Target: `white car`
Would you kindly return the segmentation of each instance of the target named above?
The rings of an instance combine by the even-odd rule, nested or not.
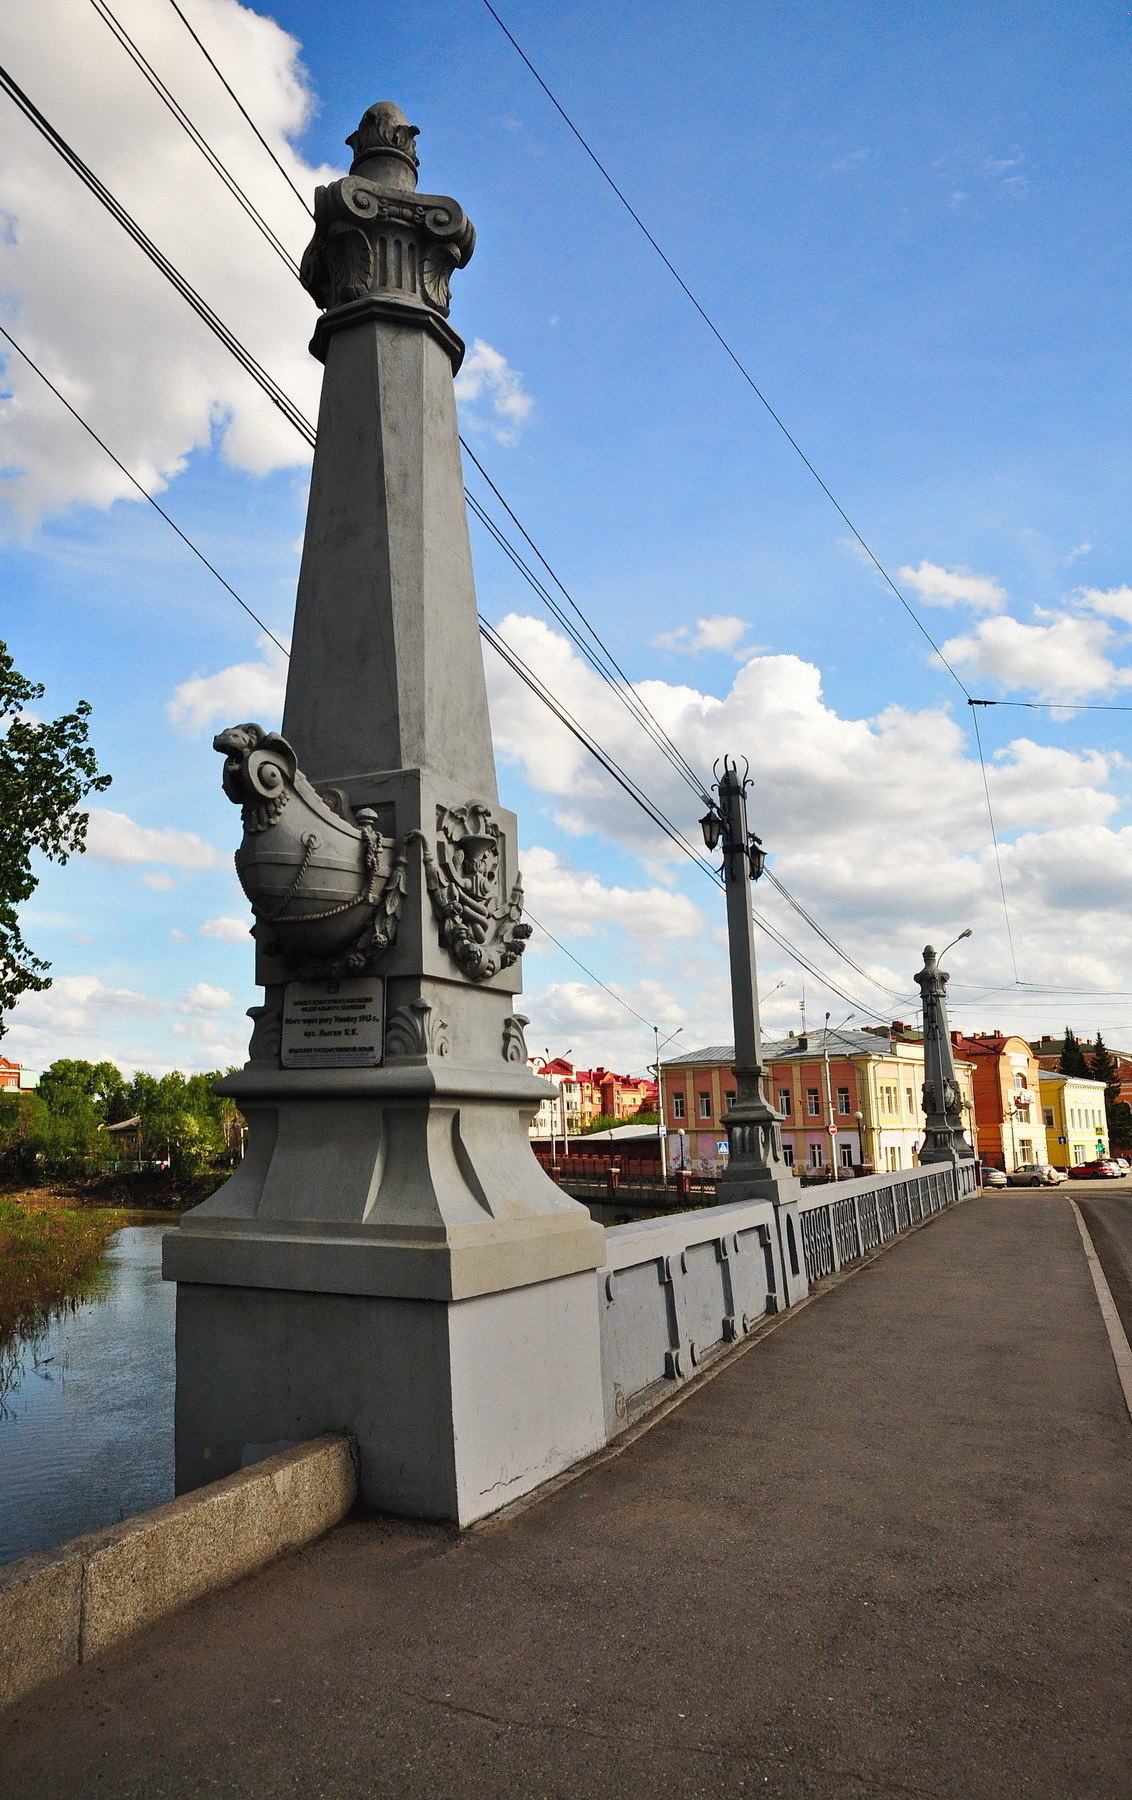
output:
[[[981,1173],[981,1184],[983,1188],[1001,1188],[1007,1186],[1007,1178],[1005,1172],[992,1166],[984,1166]]]
[[[1006,1176],[1006,1185],[1021,1186],[1035,1186],[1058,1185],[1066,1180],[1065,1172],[1052,1166],[1035,1163],[1028,1163],[1022,1165]]]

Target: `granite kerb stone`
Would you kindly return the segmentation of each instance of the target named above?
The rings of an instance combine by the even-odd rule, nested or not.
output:
[[[295,1446],[147,1512],[0,1568],[0,1707],[10,1705],[41,1684],[206,1594],[231,1585],[279,1556],[313,1541],[343,1519],[354,1502],[358,1484],[352,1445],[344,1435],[330,1434]]]

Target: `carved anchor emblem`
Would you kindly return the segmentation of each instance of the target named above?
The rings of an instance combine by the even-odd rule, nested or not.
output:
[[[474,980],[486,980],[518,961],[531,934],[531,927],[522,923],[523,888],[519,877],[505,895],[502,835],[487,806],[473,803],[459,808],[437,807],[436,857],[422,833],[414,833],[421,847],[426,883],[439,928],[439,937],[465,975]]]

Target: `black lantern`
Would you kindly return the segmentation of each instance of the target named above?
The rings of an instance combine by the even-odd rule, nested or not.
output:
[[[748,842],[748,856],[751,874],[751,878],[756,881],[760,878],[764,870],[765,862],[765,852],[758,837],[751,833]]]
[[[722,821],[718,813],[713,808],[708,811],[700,821],[704,842],[709,851],[714,851],[719,842],[722,830]]]

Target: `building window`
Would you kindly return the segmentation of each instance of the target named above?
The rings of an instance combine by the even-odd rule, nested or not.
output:
[[[846,1087],[842,1086],[837,1088],[837,1098],[838,1114],[847,1116],[850,1111],[850,1090]]]
[[[820,1117],[820,1102],[819,1089],[809,1087],[806,1091],[806,1108],[808,1116],[815,1117]]]
[[[794,1148],[792,1144],[784,1141],[782,1148],[783,1161],[788,1168],[794,1167]]]
[[[778,1109],[781,1114],[786,1117],[792,1116],[792,1095],[790,1089],[778,1089]]]
[[[736,1092],[726,1092],[724,1096],[727,1110],[735,1106],[737,1098]]]
[[[901,1168],[900,1151],[897,1146],[886,1146],[886,1166],[889,1171],[896,1171]]]
[[[913,1094],[913,1089],[909,1086],[906,1090],[907,1108],[910,1114],[915,1112]]]
[[[1027,1105],[1016,1109],[1016,1116],[1019,1122],[1029,1124],[1031,1121],[1031,1108]]]
[[[824,1167],[824,1163],[823,1146],[819,1143],[812,1143],[809,1147],[809,1155],[811,1167],[817,1169]]]
[[[1054,1117],[1054,1113],[1052,1108],[1043,1108],[1044,1125],[1048,1128],[1053,1128],[1055,1122]]]
[[[1081,1166],[1086,1160],[1085,1146],[1076,1144],[1072,1146],[1072,1151],[1074,1166]]]
[[[840,1161],[842,1167],[849,1168],[853,1167],[853,1150],[851,1145],[845,1144],[840,1145]]]
[[[678,1119],[683,1119],[685,1116],[685,1097],[682,1093],[677,1093],[672,1096],[672,1104],[673,1116]]]
[[[1033,1154],[1033,1145],[1030,1140],[1022,1139],[1019,1142],[1019,1155],[1020,1159],[1023,1164],[1032,1163],[1034,1159]]]
[[[698,1106],[700,1119],[705,1120],[710,1119],[712,1115],[711,1097],[710,1093],[700,1093],[698,1096]]]
[[[1015,1073],[1013,1079],[1013,1084],[1016,1089],[1024,1089],[1026,1085],[1026,1078],[1024,1074],[1020,1073]]]

